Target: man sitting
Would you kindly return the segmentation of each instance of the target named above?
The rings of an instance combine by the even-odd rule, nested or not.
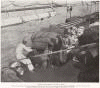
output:
[[[16,57],[19,61],[20,59],[20,63],[21,62],[28,65],[28,67],[29,71],[33,71],[34,70],[34,66],[32,64],[30,59],[28,57],[27,59],[27,54],[32,51],[34,51],[30,48],[32,47],[28,47],[26,46],[27,42],[28,41],[23,40],[22,43],[19,44],[16,49]]]

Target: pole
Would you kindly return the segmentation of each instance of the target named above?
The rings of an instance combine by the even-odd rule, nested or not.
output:
[[[87,11],[88,9],[88,2],[87,4]]]
[[[90,13],[91,15],[92,7],[92,3],[91,1]],[[89,25],[90,23],[90,16],[89,18]]]
[[[66,20],[67,18],[67,0],[66,1]]]
[[[70,19],[71,17],[71,10],[70,12]]]
[[[95,13],[96,11],[96,1],[95,3]]]
[[[82,6],[84,6],[84,4],[83,0],[82,1]]]

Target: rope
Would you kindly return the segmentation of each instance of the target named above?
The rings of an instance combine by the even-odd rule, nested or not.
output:
[[[41,54],[33,56],[31,57],[39,57],[49,55],[58,53],[62,52],[67,51],[68,54],[74,47],[75,49],[75,46],[74,46],[67,48],[67,49],[55,51],[50,53]],[[88,46],[92,46],[96,45],[96,43],[93,43],[89,44],[83,45],[79,47],[77,48],[83,48]],[[20,60],[22,60],[21,58]]]
[[[71,51],[72,48],[74,48],[74,47],[68,48],[69,49],[59,50],[54,52],[46,53],[45,54],[39,54],[39,55],[36,55],[31,57],[41,57],[41,56],[51,55],[52,54],[60,53],[61,52],[67,51],[68,54]],[[16,61],[19,61],[24,59],[20,59]],[[24,58],[25,59],[25,58]],[[33,59],[34,59],[34,58]]]
[[[46,55],[56,54],[56,53],[60,53],[65,51],[67,51],[68,54],[72,49],[75,48],[75,46],[69,47],[69,48],[63,50],[54,51],[55,52],[45,53],[45,54],[39,54],[39,55],[32,56],[34,60],[34,57],[41,57],[41,56],[46,56]],[[91,43],[91,44],[82,45],[83,46],[77,47],[77,48],[83,48],[88,46],[93,46],[96,45],[96,43]],[[16,60],[19,61],[24,59]],[[25,58],[24,58],[25,59]]]
[[[66,50],[61,50],[49,53],[41,54],[33,56],[32,57],[39,57],[49,55],[58,53],[62,52],[67,51],[68,54],[71,50],[65,49]],[[20,61],[26,59],[25,57],[24,59],[16,60],[14,61]],[[29,64],[25,64],[28,65],[33,63],[27,63]],[[35,58],[33,58],[33,59],[34,59]]]
[[[62,53],[62,52],[67,51],[67,55],[74,48],[74,46],[71,47],[67,49],[64,49],[64,50],[59,50],[60,51],[50,52],[51,53],[39,54],[39,55],[36,55],[31,57],[41,57],[41,56],[45,56],[45,55],[51,55],[51,54]],[[96,45],[96,43],[86,44],[86,45],[81,46],[77,48],[83,48],[88,46],[93,46]],[[16,60],[15,61],[20,61],[26,59],[25,57],[24,59]],[[28,65],[33,63],[29,63],[25,65]],[[85,63],[86,63],[86,59],[85,59]],[[60,56],[61,57],[61,56]],[[34,59],[34,58],[33,58]],[[61,58],[60,59],[61,59]]]
[[[71,47],[67,49],[61,50],[60,50],[53,52],[42,54],[36,55],[31,57],[37,57],[48,55],[59,53],[66,51],[67,51],[68,54],[74,47],[74,46]],[[90,43],[92,44],[88,44],[78,47],[81,48],[88,46],[93,46],[97,44],[95,43]],[[24,58],[19,60],[17,59],[14,61],[20,61],[28,58]],[[30,64],[25,64],[28,65],[33,63],[28,63]],[[86,59],[85,62],[86,64]],[[33,59],[34,59],[35,58],[33,58]],[[0,65],[0,67],[1,67],[1,66]]]

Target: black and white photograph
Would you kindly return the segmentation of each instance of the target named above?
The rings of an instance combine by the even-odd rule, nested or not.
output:
[[[50,82],[57,83],[65,82],[63,83],[99,83],[99,4],[99,0],[1,0],[1,66],[0,64],[1,70],[1,83],[11,83],[9,82],[17,83],[15,82],[22,83],[35,83],[37,82],[42,83],[46,82],[46,83]],[[42,87],[35,87],[38,88],[44,88]],[[59,88],[58,87],[51,87],[53,88]],[[59,87],[60,88],[64,88],[63,87]],[[73,88],[75,87],[70,87]]]

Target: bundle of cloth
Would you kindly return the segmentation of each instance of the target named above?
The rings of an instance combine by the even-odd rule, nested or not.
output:
[[[45,50],[45,48],[49,45],[53,46],[55,44],[53,43],[58,41],[57,37],[57,33],[51,32],[43,32],[39,31],[39,32],[32,33],[30,37],[29,35],[24,37],[24,41],[28,41],[27,42],[26,46],[29,46],[35,49],[40,49],[38,50],[42,49],[40,50]],[[52,42],[52,40],[53,40],[53,41]]]
[[[11,69],[7,68],[2,68],[1,71],[1,81],[4,82],[23,82],[23,80],[22,80],[17,76],[15,71]]]
[[[1,81],[4,82],[23,82],[23,80],[21,78],[25,73],[27,69],[27,68],[23,63],[15,61],[13,61],[6,67],[2,67],[1,70]]]
[[[79,43],[79,45],[89,44],[90,43],[99,42],[99,26],[95,26],[84,30],[83,35],[82,35],[78,37]]]

